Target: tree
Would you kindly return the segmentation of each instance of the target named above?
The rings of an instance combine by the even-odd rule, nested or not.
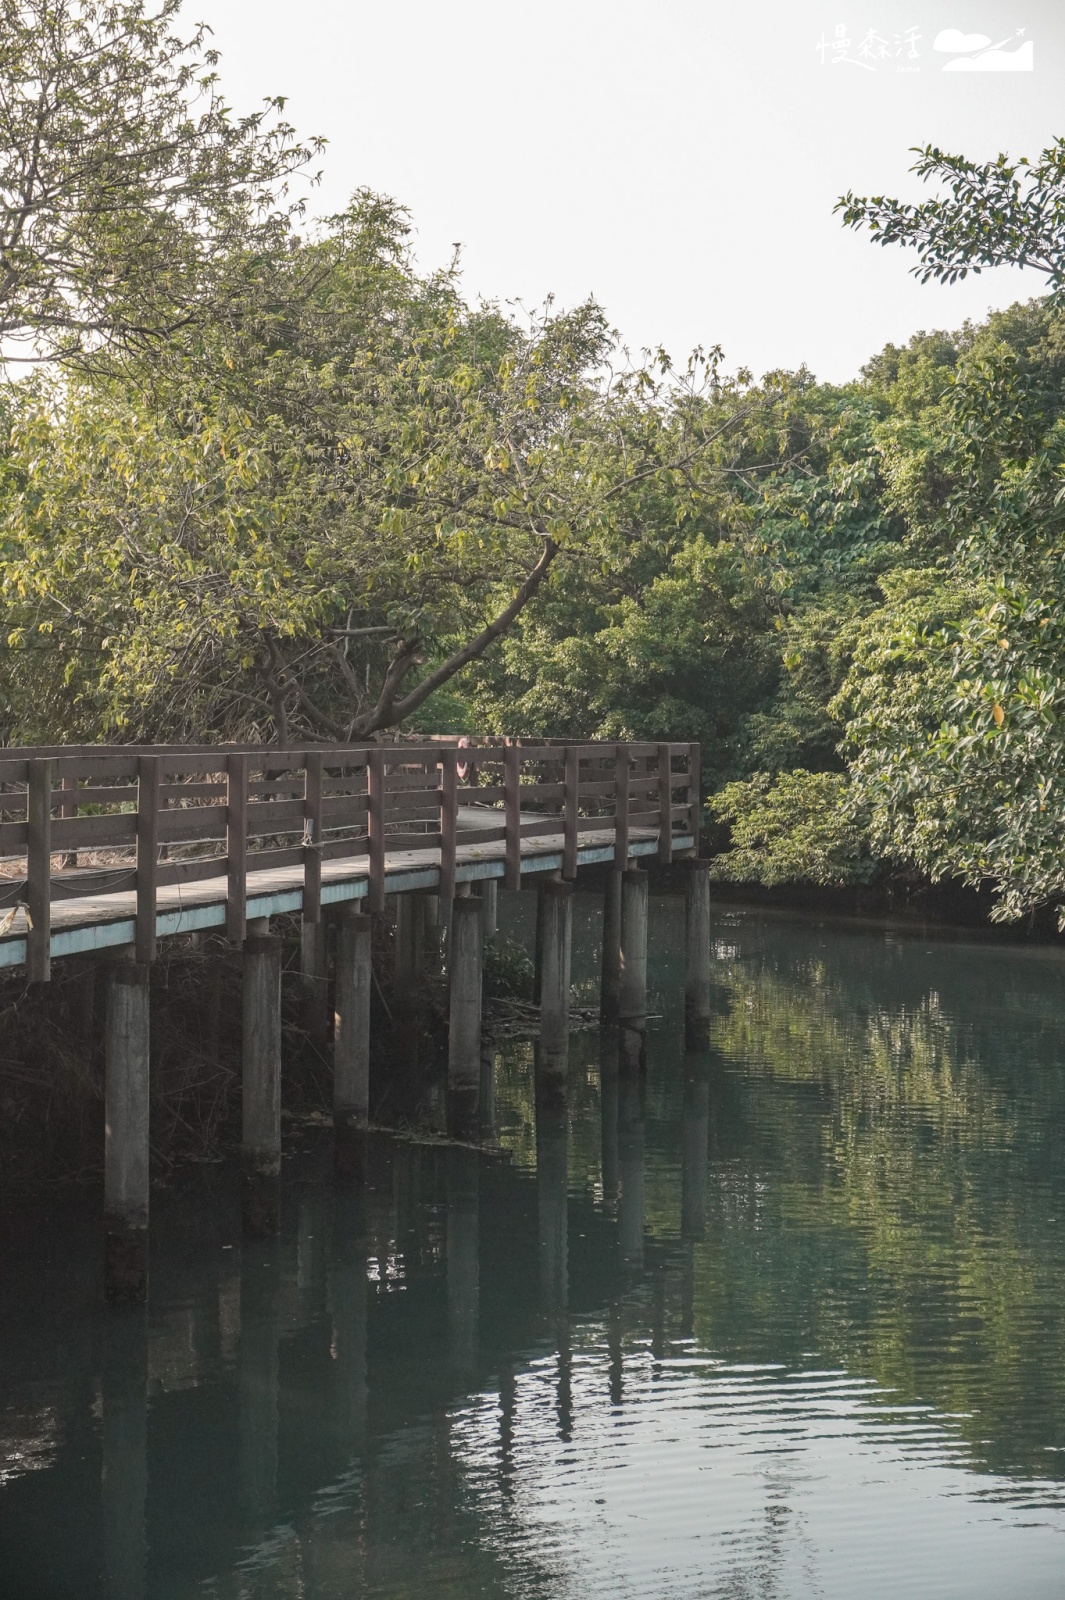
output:
[[[668,479],[674,495],[699,496],[703,465],[738,417],[713,415],[702,393],[717,382],[713,359],[678,377],[667,366],[606,373],[612,339],[600,309],[591,303],[563,316],[550,310],[524,328],[491,307],[469,308],[461,301],[455,268],[422,278],[413,267],[401,208],[367,193],[314,239],[289,239],[272,264],[277,299],[233,324],[206,323],[196,352],[36,387],[18,406],[5,527],[9,725],[35,738],[58,725],[131,737],[246,735],[361,740],[410,716],[511,629],[557,567],[633,525],[638,503]]]
[[[881,847],[931,873],[995,887],[997,917],[1012,919],[1048,903],[1057,905],[1065,926],[1065,871],[1060,844],[1065,818],[1065,688],[1058,617],[1065,569],[1065,367],[1061,320],[1055,313],[1065,275],[1065,141],[1057,140],[1035,164],[1000,158],[983,166],[928,148],[915,170],[949,181],[949,195],[918,206],[847,196],[839,203],[850,226],[869,224],[878,243],[904,243],[919,251],[918,275],[950,282],[989,265],[1031,266],[1048,275],[1053,291],[1048,301],[995,315],[984,330],[968,330],[937,408],[935,435],[920,446],[937,464],[938,491],[932,500],[919,489],[910,506],[943,553],[941,571],[930,588],[920,582],[870,623],[843,694],[856,788]],[[898,484],[921,484],[901,466]]]
[[[847,780],[843,774],[831,772],[813,773],[799,769],[781,774],[775,781],[765,772],[745,781],[728,784],[711,799],[712,816],[731,825],[731,848],[714,859],[712,873],[718,879],[775,886],[796,882],[823,887],[868,882],[875,869],[864,834],[845,807]]]
[[[912,269],[922,282],[934,280],[952,283],[989,267],[1004,265],[1033,268],[1047,275],[1056,297],[1065,285],[1065,138],[1058,138],[1032,163],[1023,157],[1012,162],[1004,153],[991,162],[975,163],[962,156],[945,153],[935,146],[914,147],[918,158],[912,169],[925,181],[942,180],[949,193],[916,205],[881,196],[859,197],[849,192],[836,203],[846,226],[870,229],[876,244],[900,244],[918,251],[918,264]]]
[[[284,183],[320,145],[297,142],[277,97],[249,116],[236,117],[221,96],[205,26],[184,41],[171,30],[181,0],[165,0],[153,11],[140,0],[0,0],[0,334],[6,359],[74,358],[112,348],[142,348],[189,326],[210,307],[233,309],[255,278],[263,242],[286,233],[290,211]]]

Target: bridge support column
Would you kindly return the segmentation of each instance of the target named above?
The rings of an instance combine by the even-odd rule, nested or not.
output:
[[[281,1151],[280,1122],[281,1026],[281,940],[269,934],[269,918],[250,919],[244,944],[243,993],[242,1155],[244,1184],[243,1213],[245,1231],[256,1237],[276,1232]]]
[[[149,977],[147,967],[130,959],[113,963],[107,973],[105,1037],[105,1294],[112,1304],[129,1304],[146,1300],[149,1193]]]
[[[570,882],[551,880],[539,886],[538,917],[541,930],[541,958],[539,1060],[540,1087],[549,1092],[553,1089],[564,1092],[568,1052],[571,967],[573,890]]]
[[[334,1036],[334,1078],[333,1103],[337,1168],[344,1175],[354,1176],[359,1169],[359,1148],[369,1113],[370,1024],[372,987],[371,941],[372,917],[345,906],[337,925]]]
[[[317,1051],[324,1054],[328,1043],[329,1021],[328,986],[328,962],[329,924],[323,919],[315,923],[303,922],[301,926],[301,960],[300,977],[303,1000],[304,1025],[309,1041]]]
[[[692,860],[689,865],[686,889],[686,949],[685,1026],[688,1049],[704,1048],[708,1041],[711,1010],[710,903],[709,863],[704,860]]]
[[[459,893],[452,904],[450,956],[450,999],[448,1077],[449,1124],[454,1135],[463,1138],[475,1138],[478,1127],[481,1059],[481,1017],[483,940],[480,902],[472,896]]]
[[[620,1013],[621,965],[621,915],[623,870],[611,867],[607,872],[603,921],[600,1012],[602,1023],[611,1027],[617,1023]]]
[[[620,947],[621,959],[619,1010],[621,1023],[628,1028],[642,1029],[646,1018],[648,909],[648,877],[645,871],[629,868],[622,875]]]

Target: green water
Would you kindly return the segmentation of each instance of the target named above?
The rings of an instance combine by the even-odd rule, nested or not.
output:
[[[686,1058],[678,1022],[682,907],[665,899],[652,904],[653,1004],[644,1077],[617,1067],[617,1053],[594,1033],[573,1036],[566,1111],[536,1116],[531,1047],[514,1043],[496,1059],[496,1116],[503,1157],[381,1140],[362,1196],[331,1184],[327,1134],[303,1133],[286,1163],[281,1237],[272,1245],[242,1243],[233,1174],[215,1167],[156,1194],[148,1313],[109,1317],[98,1305],[97,1196],[78,1195],[5,1232],[0,1297],[0,1593],[4,1600],[471,1597],[817,1600],[1047,1600],[1065,1592],[1065,962],[1056,952],[725,913],[714,925],[715,1016],[711,1051]],[[593,992],[597,904],[578,903],[578,990]]]

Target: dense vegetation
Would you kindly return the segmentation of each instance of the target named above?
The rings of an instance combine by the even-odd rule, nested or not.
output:
[[[953,332],[924,332],[875,356],[851,384],[823,385],[806,371],[726,376],[720,351],[631,362],[595,303],[518,323],[497,307],[464,300],[457,264],[426,274],[412,260],[402,208],[361,191],[343,214],[311,228],[288,189],[318,147],[299,143],[272,101],[261,118],[235,119],[221,100],[210,52],[173,34],[174,10],[82,0],[0,0],[0,332],[21,360],[0,392],[0,524],[3,538],[0,724],[7,742],[83,738],[364,738],[393,727],[701,740],[720,876],[765,882],[866,883],[896,866],[995,886],[1001,916],[1063,903],[1062,564],[1065,553],[1065,312],[1059,308],[1065,210],[1065,143],[1036,162],[977,165],[927,149],[918,170],[948,190],[922,207],[845,197],[844,221],[917,250],[920,274],[948,279],[1005,261],[1043,271],[1052,293]]]

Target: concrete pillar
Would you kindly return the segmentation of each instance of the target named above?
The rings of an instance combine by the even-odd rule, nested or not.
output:
[[[495,938],[498,926],[498,879],[483,879],[478,887],[478,893],[481,904],[484,942],[490,942]]]
[[[686,951],[685,1018],[686,1039],[689,1049],[705,1048],[708,1041],[711,1012],[710,899],[709,863],[701,859],[689,862],[686,890]]]
[[[707,1178],[707,1153],[709,1114],[709,1064],[705,1054],[699,1053],[687,1056],[683,1112],[682,1157],[681,1234],[687,1240],[701,1238],[704,1234]]]
[[[607,1025],[616,1024],[620,1014],[621,968],[621,937],[622,871],[611,868],[607,871],[604,901],[600,1006],[602,1022]]]
[[[619,1016],[622,1023],[629,1027],[642,1028],[646,1019],[648,910],[648,878],[646,872],[630,868],[622,874],[621,918],[621,960]]]
[[[315,923],[305,922],[301,923],[301,953],[300,982],[302,997],[303,1026],[309,1041],[317,1052],[324,1054],[327,1049],[329,1028],[328,963],[329,925],[324,919]]]
[[[451,923],[449,1043],[448,1060],[448,1102],[449,1122],[455,1137],[474,1138],[478,1127],[478,1105],[481,1064],[482,928],[480,903],[473,896],[460,895],[453,901]]]
[[[345,905],[337,924],[336,937],[333,1106],[338,1171],[353,1178],[358,1172],[362,1133],[369,1119],[370,1026],[372,985],[371,917]]]
[[[560,880],[551,880],[541,885],[538,892],[538,920],[541,953],[539,1065],[542,1075],[560,1075],[564,1083],[568,1050],[572,936],[572,884]]]
[[[149,1185],[149,968],[130,960],[114,962],[107,970],[105,1035],[105,1294],[112,1304],[135,1303],[146,1299]]]
[[[147,1588],[147,1532],[146,1528],[148,1375],[146,1318],[143,1310],[126,1310],[109,1322],[101,1376],[102,1526],[106,1600],[144,1600]]]
[[[280,1123],[281,1033],[281,941],[268,933],[268,918],[250,920],[244,945],[243,1002],[242,1153],[244,1180],[244,1226],[251,1235],[264,1235],[276,1231],[281,1152]]]

